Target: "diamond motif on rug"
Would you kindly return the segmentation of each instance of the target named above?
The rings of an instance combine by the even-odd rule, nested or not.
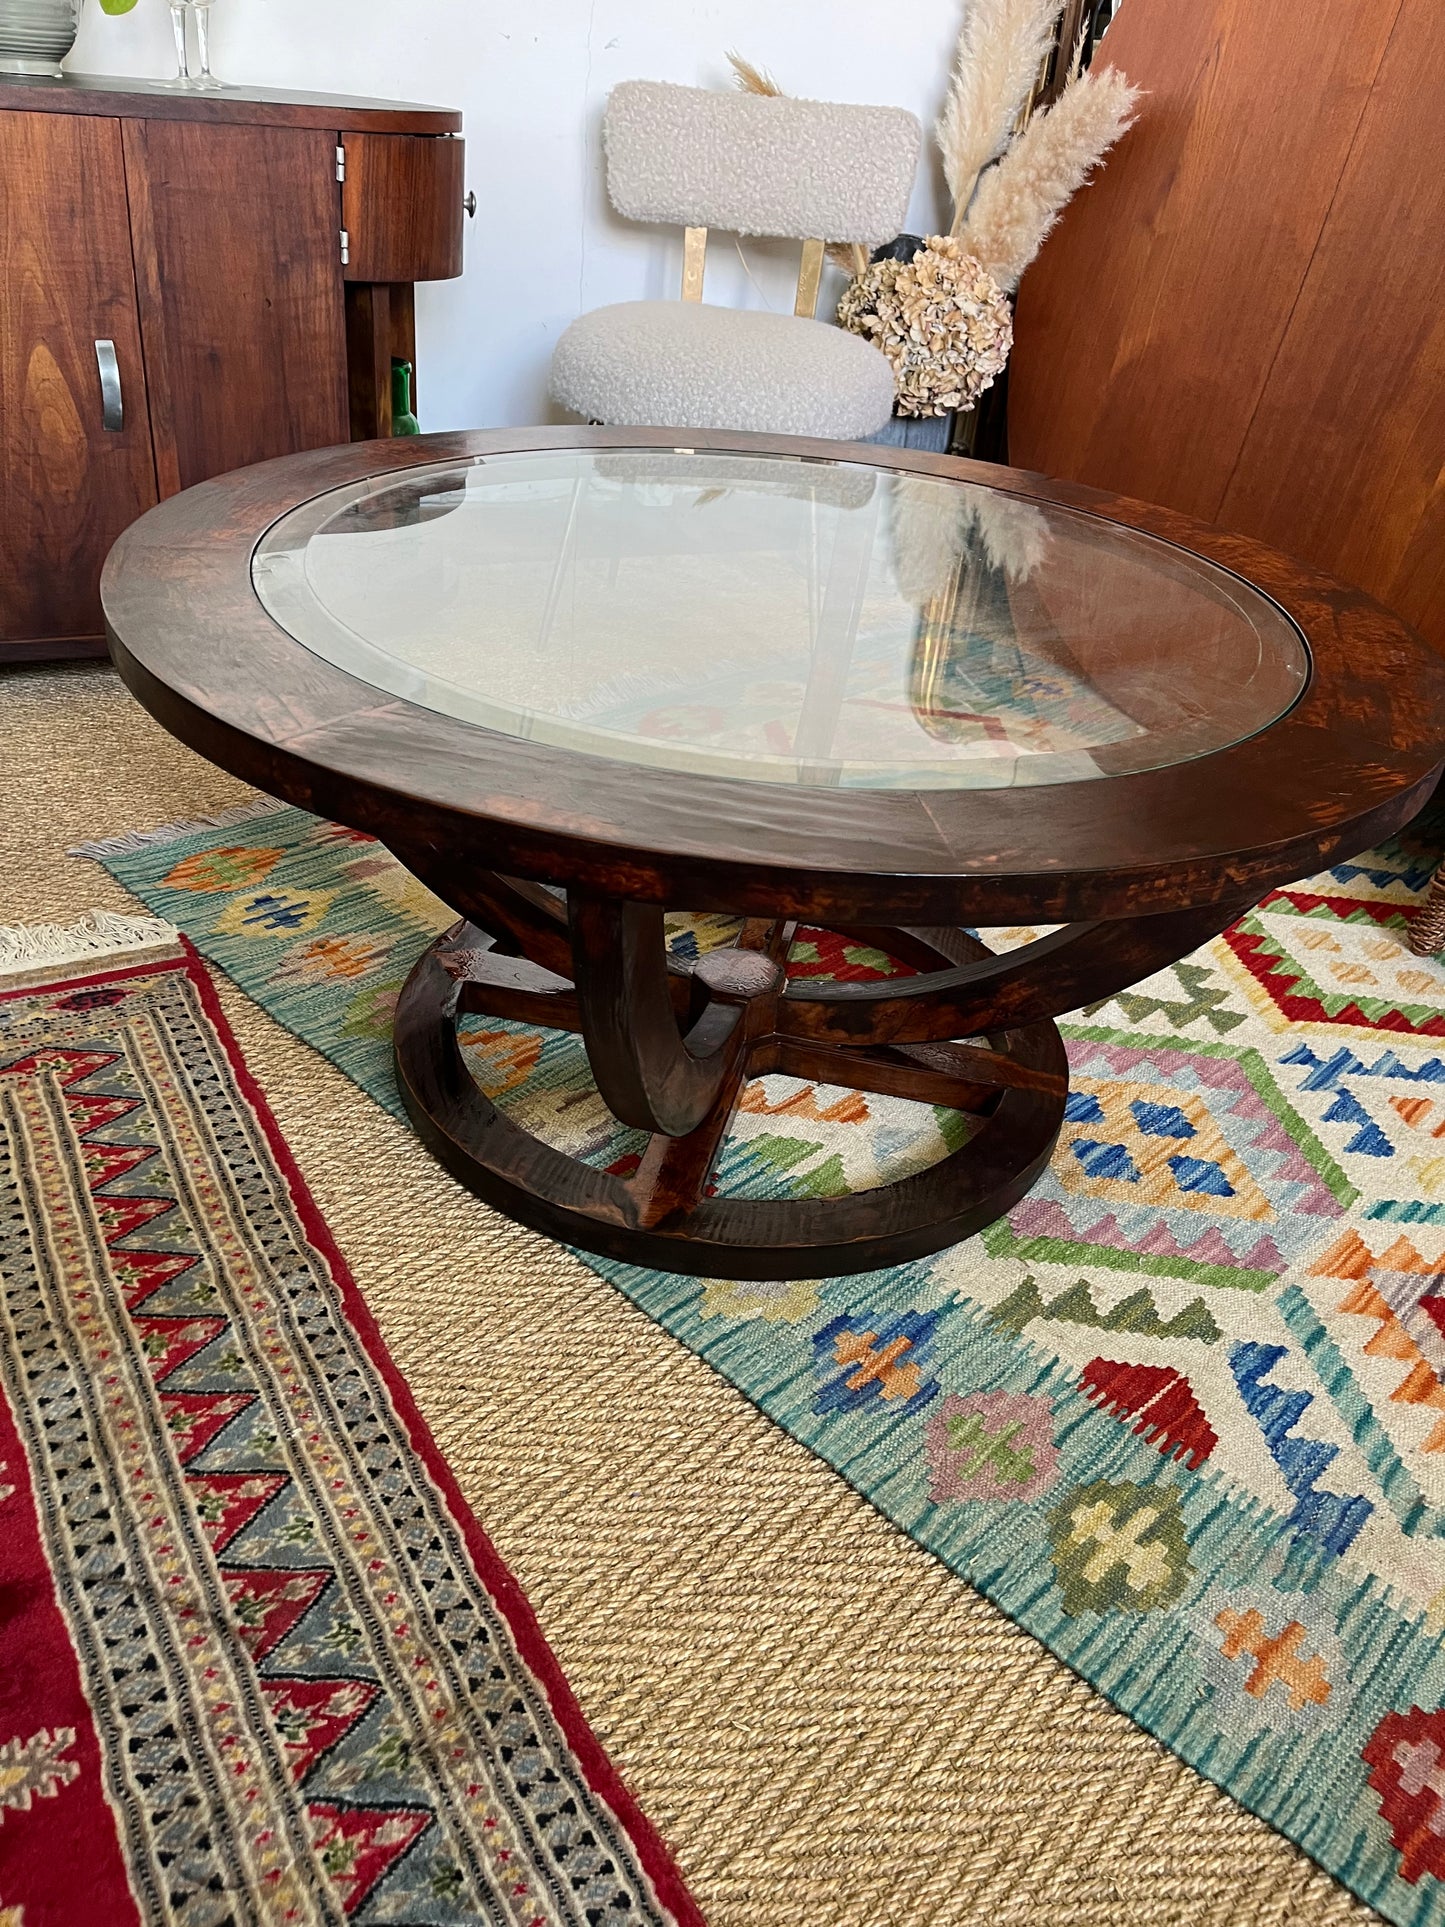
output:
[[[1209,1588],[1186,1616],[1199,1639],[1203,1669],[1216,1703],[1247,1731],[1297,1733],[1339,1726],[1349,1713],[1353,1695],[1340,1644],[1328,1617],[1311,1597],[1263,1586],[1240,1588],[1223,1585]]]
[[[1362,1754],[1371,1769],[1370,1783],[1379,1795],[1381,1811],[1401,1857],[1401,1875],[1413,1884],[1426,1874],[1445,1881],[1445,1711],[1426,1711],[1414,1705],[1403,1713],[1389,1713],[1382,1719]]]
[[[814,1402],[819,1413],[854,1413],[877,1405],[919,1408],[934,1397],[939,1388],[929,1369],[937,1318],[909,1312],[891,1317],[842,1316],[825,1325],[814,1337],[815,1369],[820,1383]]]
[[[1263,1290],[1317,1239],[1321,1221],[1339,1219],[1356,1195],[1343,1173],[1300,1121],[1259,1052],[1219,1046],[1183,1050],[1145,1041],[1124,1043],[1088,1034],[1070,1041],[1071,1091],[1059,1155],[1030,1195],[983,1238],[992,1255],[1061,1263],[1091,1263],[1254,1291]]]
[[[1100,1481],[1078,1488],[1049,1514],[1049,1532],[1064,1611],[1071,1615],[1111,1612],[1150,1613],[1175,1602],[1186,1590],[1192,1571],[1177,1489],[1170,1485],[1141,1486],[1131,1482]]]
[[[961,1500],[1031,1500],[1039,1498],[1058,1481],[1059,1455],[1053,1434],[1053,1404],[1046,1398],[998,1392],[945,1398],[926,1428],[926,1451],[930,1474],[929,1494],[936,1505]]]
[[[1417,1036],[1445,1037],[1445,1013],[1439,1009],[1437,976],[1430,963],[1414,958],[1402,942],[1403,921],[1394,902],[1365,902],[1296,889],[1276,892],[1231,929],[1223,943],[1236,965],[1236,978],[1251,1004],[1277,1028],[1293,1023],[1328,1025]]]

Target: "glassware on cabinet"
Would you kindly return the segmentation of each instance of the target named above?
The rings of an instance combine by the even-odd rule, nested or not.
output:
[[[224,85],[211,73],[209,47],[209,19],[212,0],[170,0],[170,9],[178,66],[177,76],[165,84],[173,88],[194,91],[221,91]],[[188,18],[194,18],[198,66],[193,72],[190,62],[187,23]]]

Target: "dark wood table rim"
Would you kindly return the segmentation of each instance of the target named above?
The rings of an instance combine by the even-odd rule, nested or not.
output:
[[[875,446],[689,430],[513,428],[339,447],[287,458],[218,478],[159,505],[122,535],[107,564],[101,589],[112,656],[133,692],[177,737],[266,791],[439,859],[462,842],[501,872],[674,907],[829,921],[922,925],[995,924],[1119,917],[1235,903],[1374,843],[1411,817],[1439,777],[1445,733],[1445,666],[1404,623],[1363,593],[1253,541],[1166,510],[1011,469]],[[251,585],[251,557],[264,532],[289,511],[329,490],[386,472],[513,452],[674,447],[850,462],[977,483],[1145,531],[1232,572],[1275,600],[1307,638],[1314,666],[1305,692],[1281,719],[1240,744],[1168,769],[1063,784],[976,791],[819,790],[673,772],[523,741],[395,699],[314,656],[270,618]]]

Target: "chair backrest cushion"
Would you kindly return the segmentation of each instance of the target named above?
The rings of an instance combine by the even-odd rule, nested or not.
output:
[[[631,219],[781,237],[878,244],[894,237],[903,227],[921,144],[920,122],[908,110],[702,90],[660,82],[630,81],[619,84],[610,95],[604,129],[610,198],[619,213]]]

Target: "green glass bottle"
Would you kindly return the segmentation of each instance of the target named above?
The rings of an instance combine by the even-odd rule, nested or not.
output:
[[[417,417],[412,411],[411,388],[412,364],[408,361],[394,356],[391,363],[392,389],[392,436],[413,436],[421,433]]]

